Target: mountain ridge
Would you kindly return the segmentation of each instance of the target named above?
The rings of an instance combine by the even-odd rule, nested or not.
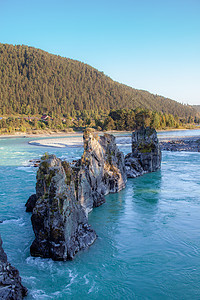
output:
[[[192,105],[193,108],[200,113],[200,105]]]
[[[23,45],[0,44],[0,114],[25,114],[29,115],[48,113],[46,114],[54,113],[60,115],[69,115],[73,116],[74,112],[92,111],[97,113],[102,112],[108,113],[111,109],[134,109],[138,107],[177,115],[182,118],[187,118],[190,116],[194,116],[198,113],[192,106],[184,105],[165,97],[152,94],[144,90],[139,90],[113,80],[108,76],[87,64],[79,61],[46,52],[40,49]]]

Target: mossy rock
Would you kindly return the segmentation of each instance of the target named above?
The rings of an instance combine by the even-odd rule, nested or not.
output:
[[[49,175],[48,173],[45,177],[46,182],[46,186],[49,187],[51,183],[51,181],[53,177],[54,175],[55,177],[55,171],[53,170],[49,170]]]
[[[146,143],[140,143],[138,146],[138,150],[142,153],[151,153],[155,148],[155,147],[154,143],[144,144]]]
[[[66,179],[65,181],[67,185],[70,185],[72,178],[72,172],[71,167],[69,163],[65,161],[62,161],[62,166],[64,169],[66,175]]]
[[[45,152],[43,156],[42,155],[41,160],[45,160],[49,159],[49,155],[48,152]]]

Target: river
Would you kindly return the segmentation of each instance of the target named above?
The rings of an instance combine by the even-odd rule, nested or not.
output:
[[[0,224],[0,230],[3,241],[3,246],[8,256],[9,261],[20,271],[23,283],[28,289],[29,293],[26,299],[161,299],[200,299],[200,183],[200,153],[176,152],[163,152],[162,166],[160,171],[134,179],[129,179],[126,188],[119,193],[106,196],[106,203],[100,207],[93,210],[89,216],[89,222],[98,234],[98,239],[88,250],[80,252],[73,261],[63,262],[55,262],[49,259],[34,258],[30,256],[29,247],[34,238],[31,223],[31,214],[25,212],[25,203],[29,196],[35,191],[36,175],[36,168],[28,166],[30,159],[39,157],[46,151],[71,160],[80,157],[82,152],[82,147],[53,148],[39,147],[27,143],[34,138],[9,138],[0,140],[0,220],[4,222]],[[127,153],[131,148],[121,143],[120,148]]]

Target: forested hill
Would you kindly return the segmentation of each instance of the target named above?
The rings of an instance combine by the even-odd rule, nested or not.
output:
[[[50,54],[41,50],[26,46],[16,46],[5,44],[0,44],[0,114],[27,114],[32,115],[46,113],[52,113],[60,115],[65,114],[72,114],[76,111],[81,111],[85,110],[98,112],[102,111],[107,112],[113,109],[140,107],[172,114],[181,117],[187,117],[196,115],[196,110],[189,106],[180,104],[172,100],[160,96],[154,95],[146,91],[134,89],[125,85],[117,83],[97,70],[86,64],[70,59]]]
[[[193,105],[194,110],[195,108],[200,114],[200,105]]]

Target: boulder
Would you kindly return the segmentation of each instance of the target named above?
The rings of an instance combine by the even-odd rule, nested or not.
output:
[[[152,128],[146,127],[148,128],[143,128],[136,131],[132,133],[132,153],[126,155],[125,160],[125,164],[128,177],[132,178],[143,175],[145,173],[153,172],[158,170],[161,166],[161,152],[158,139],[156,130]]]
[[[0,237],[0,299],[10,300],[8,299],[19,300],[24,298],[27,294],[27,290],[21,283],[21,278],[20,278],[18,270],[11,265],[7,260],[7,256],[2,247],[2,243],[1,236]]]

